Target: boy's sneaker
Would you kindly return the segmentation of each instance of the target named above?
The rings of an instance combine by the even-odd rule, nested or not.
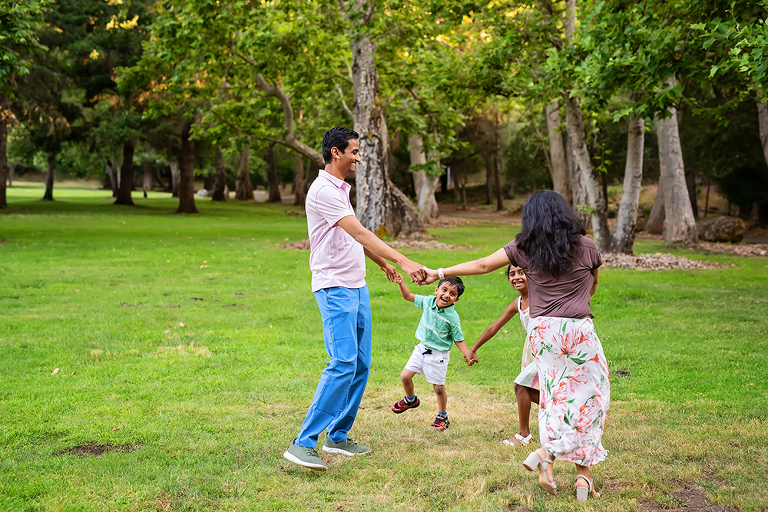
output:
[[[411,403],[404,397],[404,398],[395,403],[392,407],[392,411],[397,414],[402,413],[409,409],[417,408],[420,404],[420,401],[417,396]]]
[[[439,431],[443,431],[449,427],[450,423],[447,417],[442,415],[438,414],[435,420],[430,426],[432,428]]]
[[[349,456],[360,455],[367,453],[371,451],[369,447],[355,443],[355,442],[348,438],[338,443],[334,442],[326,437],[322,450],[326,452],[341,454]]]
[[[292,444],[289,448],[283,455],[283,457],[290,461],[313,470],[322,471],[327,470],[327,466],[320,458],[316,450],[313,448],[297,446]]]

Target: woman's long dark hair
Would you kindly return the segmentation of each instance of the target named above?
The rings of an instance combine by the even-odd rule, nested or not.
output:
[[[532,195],[525,203],[522,212],[522,231],[516,235],[517,246],[527,257],[532,270],[540,274],[551,274],[554,278],[564,274],[571,268],[574,252],[580,245],[580,236],[586,234],[581,222],[563,197],[551,190],[543,190]]]

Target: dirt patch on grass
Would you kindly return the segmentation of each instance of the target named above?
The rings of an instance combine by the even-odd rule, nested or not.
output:
[[[462,250],[471,249],[471,246],[467,246],[447,244],[433,240],[405,240],[397,241],[385,241],[389,246],[395,249],[430,249],[453,250]],[[310,248],[309,240],[304,239],[298,242],[278,244],[279,246],[286,249],[309,250]]]
[[[712,505],[706,498],[705,491],[697,485],[691,484],[683,484],[683,489],[663,498],[660,503],[645,499],[637,501],[641,511],[652,512],[658,511],[677,512],[740,512],[739,508],[729,505]]]
[[[690,249],[696,249],[723,253],[734,254],[739,256],[752,257],[764,257],[768,256],[768,244],[760,244],[740,243],[736,244],[728,243],[717,243],[713,242],[699,241],[698,245]],[[641,232],[636,235],[636,239],[663,241],[664,237],[660,235],[653,235],[645,232]]]
[[[736,244],[722,243],[700,242],[699,247],[705,250],[733,254],[740,256],[751,257],[764,257],[768,256],[768,244]]]
[[[127,453],[140,449],[140,446],[134,445],[118,445],[91,443],[87,443],[85,444],[66,449],[56,453],[57,456],[69,454],[77,455],[81,457],[92,456],[96,457],[104,455],[106,453],[118,453],[116,452]]]
[[[660,270],[717,269],[733,267],[736,265],[714,263],[705,261],[694,260],[684,257],[677,256],[667,253],[655,253],[653,254],[627,255],[623,254],[609,254],[603,255],[604,266],[610,268],[621,268],[637,270]]]
[[[470,220],[465,218],[461,218],[443,215],[435,219],[430,220],[427,224],[427,228],[450,228],[458,226],[487,224],[487,221],[481,220]]]
[[[195,355],[206,357],[211,357],[211,352],[206,346],[196,346],[194,342],[190,342],[189,345],[180,344],[176,346],[159,346],[156,351],[161,354]]]

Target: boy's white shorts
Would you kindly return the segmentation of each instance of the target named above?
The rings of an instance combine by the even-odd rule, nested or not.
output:
[[[438,351],[428,349],[419,342],[415,347],[405,367],[405,369],[413,372],[417,374],[423,374],[427,382],[434,385],[444,385],[450,356],[450,351]],[[432,353],[424,353],[430,350]]]

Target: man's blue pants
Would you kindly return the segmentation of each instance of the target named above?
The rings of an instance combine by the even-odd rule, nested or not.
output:
[[[325,348],[330,359],[322,374],[312,403],[294,445],[316,448],[320,433],[328,428],[327,437],[336,443],[346,439],[355,419],[368,379],[371,360],[372,338],[372,323],[368,287],[355,289],[340,287],[325,288],[314,293],[322,317]]]

